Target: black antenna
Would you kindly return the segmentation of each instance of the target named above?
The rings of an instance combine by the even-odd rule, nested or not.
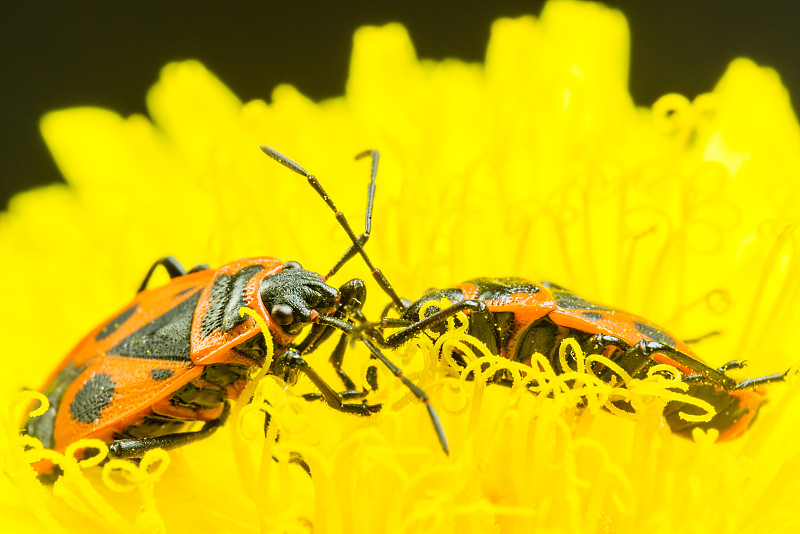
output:
[[[363,245],[368,239],[371,226],[371,218],[372,206],[375,190],[374,182],[377,170],[378,155],[376,151],[366,151],[358,155],[356,159],[372,154],[372,169],[371,180],[368,192],[367,218],[365,231],[360,238],[356,236],[343,213],[337,209],[331,198],[327,194],[315,176],[310,174],[295,162],[274,149],[270,147],[261,145],[262,151],[275,160],[296,173],[306,178],[311,186],[322,198],[335,215],[336,220],[346,232],[352,243],[351,247],[345,253],[336,264],[328,276],[334,273],[356,253],[361,255],[378,285],[392,300],[401,312],[406,308],[404,304],[380,269],[374,266],[364,250]]]
[[[370,181],[368,188],[367,203],[365,221],[365,231],[358,237],[358,241],[363,248],[370,236],[371,232],[371,223],[375,190],[375,181],[377,173],[379,157],[379,153],[375,150],[367,150],[355,156],[356,160],[361,159],[367,156],[371,156],[372,163],[371,168]],[[348,261],[359,251],[355,244],[351,244],[349,248],[331,269],[326,276],[331,277]]]

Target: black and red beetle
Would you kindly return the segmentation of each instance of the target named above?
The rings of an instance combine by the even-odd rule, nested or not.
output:
[[[664,416],[672,431],[689,438],[694,428],[719,430],[719,440],[733,439],[744,432],[753,421],[765,400],[764,384],[786,380],[787,372],[737,382],[725,374],[727,370],[742,368],[744,363],[732,361],[717,369],[704,364],[687,344],[647,319],[589,301],[564,288],[550,282],[535,282],[519,278],[478,278],[448,288],[431,290],[417,301],[399,306],[394,302],[387,307],[380,323],[361,326],[382,348],[397,348],[424,331],[436,337],[444,332],[444,322],[462,312],[468,314],[466,332],[484,344],[491,353],[530,366],[533,353],[545,355],[556,373],[566,372],[559,354],[560,343],[567,338],[575,339],[585,354],[602,354],[617,363],[631,378],[645,378],[652,367],[658,364],[668,364],[679,370],[688,386],[687,394],[710,403],[717,413],[708,421],[685,420],[680,414],[703,415],[697,406],[675,401],[666,404]],[[609,367],[592,369],[606,381],[618,380]],[[399,310],[400,318],[385,317],[392,306]],[[443,300],[452,304],[443,309],[435,304]],[[402,328],[387,336],[386,329]]]
[[[374,150],[358,155],[372,157],[365,232],[358,237],[315,178],[291,160],[269,147],[261,147],[266,154],[305,178],[327,204],[353,243],[325,277],[302,268],[299,263],[264,257],[237,260],[215,269],[200,265],[187,272],[174,257],[161,258],[152,266],[133,300],[93,330],[67,355],[42,388],[50,403],[46,412],[25,422],[24,431],[59,453],[81,438],[97,438],[108,444],[110,458],[136,458],[153,448],[172,449],[209,436],[226,421],[230,400],[236,399],[247,384],[254,368],[263,365],[267,352],[266,339],[271,337],[275,354],[269,372],[292,383],[299,372],[309,377],[321,394],[308,397],[322,399],[335,410],[365,416],[378,412],[380,405],[369,405],[340,367],[349,337],[359,340],[426,405],[442,447],[448,451],[443,428],[424,391],[405,378],[402,373],[365,335],[357,333],[350,316],[359,315],[367,294],[363,280],[353,278],[337,289],[325,283],[344,263],[357,254],[363,258],[379,285],[396,302],[401,302],[382,272],[373,266],[363,247],[369,237],[378,155]],[[347,391],[340,393],[321,378],[303,358],[336,330],[343,333],[330,358]],[[153,272],[161,266],[166,270],[172,281],[158,288],[146,289]],[[270,336],[265,337],[255,319],[240,315],[240,308],[250,308],[266,322]],[[53,472],[53,464],[43,461],[35,466],[40,473]],[[295,341],[304,329],[309,332],[300,342]]]

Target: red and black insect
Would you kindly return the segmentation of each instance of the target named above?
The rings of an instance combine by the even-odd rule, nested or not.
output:
[[[695,427],[719,430],[719,440],[732,439],[744,432],[753,421],[765,400],[764,384],[785,380],[787,372],[738,382],[724,373],[728,370],[742,368],[744,363],[732,361],[717,369],[704,364],[686,343],[644,318],[591,302],[560,286],[547,282],[534,282],[519,278],[479,278],[448,288],[429,291],[422,298],[406,306],[388,305],[380,324],[367,327],[378,345],[385,348],[396,348],[425,331],[441,336],[443,323],[460,312],[468,313],[467,332],[484,344],[491,353],[528,365],[534,353],[544,354],[558,374],[566,371],[558,355],[561,340],[574,338],[586,354],[602,354],[614,361],[633,378],[644,378],[655,364],[667,364],[677,368],[688,385],[688,394],[711,404],[717,412],[709,422],[688,421],[680,417],[680,413],[703,415],[698,407],[675,401],[665,406],[664,417],[674,433],[689,437]],[[443,299],[453,304],[443,309],[433,304],[425,309],[425,318],[419,319],[423,306]],[[593,368],[606,381],[615,379],[611,368]],[[400,309],[400,318],[385,318],[391,306]],[[383,338],[388,327],[402,329]]]
[[[425,393],[410,381],[368,338],[356,331],[350,316],[359,316],[367,294],[363,280],[353,278],[337,289],[325,283],[344,263],[357,254],[363,258],[379,285],[396,302],[401,302],[384,275],[373,266],[363,247],[369,237],[378,155],[372,150],[359,155],[372,157],[365,232],[358,237],[315,178],[292,161],[268,147],[261,147],[265,153],[304,177],[329,206],[353,243],[325,277],[302,268],[299,263],[264,257],[237,260],[214,270],[200,265],[187,272],[172,256],[160,259],[150,268],[134,300],[88,334],[67,356],[50,377],[42,391],[51,403],[44,415],[27,420],[24,431],[40,440],[45,447],[61,452],[81,438],[97,438],[109,444],[109,458],[138,458],[152,448],[172,449],[209,436],[226,421],[230,401],[239,397],[255,368],[264,364],[268,346],[255,318],[240,315],[240,308],[250,308],[267,323],[274,348],[273,360],[269,372],[293,383],[299,373],[307,375],[321,393],[308,397],[323,400],[335,410],[365,416],[378,412],[380,405],[369,405],[340,366],[349,338],[357,338],[426,405],[443,449],[448,450],[442,426]],[[343,333],[330,358],[347,391],[337,392],[308,365],[303,355],[314,350],[337,330]],[[151,275],[162,266],[172,279],[167,285],[147,290]],[[39,462],[36,469],[45,474],[54,469],[50,462]],[[300,342],[295,341],[304,330],[309,332]]]

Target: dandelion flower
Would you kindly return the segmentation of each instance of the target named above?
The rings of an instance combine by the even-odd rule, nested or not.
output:
[[[266,440],[259,430],[259,410],[242,407],[238,417],[207,441],[144,459],[141,465],[75,466],[52,487],[41,486],[26,463],[18,431],[29,397],[20,391],[38,387],[80,336],[128,302],[154,258],[173,254],[184,264],[225,262],[249,256],[273,255],[325,273],[348,246],[348,239],[304,180],[264,157],[257,146],[272,145],[314,173],[356,227],[362,215],[369,164],[351,158],[368,147],[382,152],[369,254],[406,299],[476,276],[515,276],[554,280],[585,296],[651,318],[686,339],[718,331],[696,349],[713,366],[738,358],[751,361],[748,369],[732,372],[738,379],[784,371],[798,360],[792,337],[800,320],[798,235],[800,164],[798,123],[777,73],[745,59],[734,60],[714,90],[693,99],[667,94],[650,108],[636,107],[627,91],[629,35],[624,15],[593,3],[549,2],[540,16],[494,22],[484,64],[419,60],[405,30],[397,24],[357,31],[346,92],[342,97],[316,103],[289,86],[278,86],[267,101],[242,102],[196,61],[169,64],[147,97],[149,116],[122,117],[111,111],[87,107],[49,113],[42,121],[42,133],[68,183],[19,194],[0,217],[0,246],[6,255],[0,282],[6,305],[0,308],[6,357],[2,376],[4,464],[0,485],[5,530],[17,532],[389,532],[772,532],[797,530],[800,489],[800,405],[792,383],[770,387],[770,402],[745,437],[715,445],[713,431],[686,441],[669,433],[657,408],[643,409],[634,421],[551,397],[461,381],[431,371],[437,350],[419,343],[391,354],[431,395],[450,438],[451,456],[441,453],[423,407],[384,372],[372,400],[385,404],[381,413],[366,419],[344,415],[298,397],[314,388],[304,379],[291,389],[269,376],[254,385],[256,398],[269,400],[274,423]],[[348,372],[362,380],[369,359],[359,344],[347,354]],[[356,258],[332,282],[370,276]],[[376,318],[387,298],[372,286],[365,313]],[[308,358],[334,384],[325,346]],[[289,460],[300,453],[314,476]]]

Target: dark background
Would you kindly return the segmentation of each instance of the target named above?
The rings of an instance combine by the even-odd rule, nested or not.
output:
[[[29,2],[5,2],[0,9],[1,73],[0,95],[3,103],[0,119],[0,210],[15,191],[62,180],[38,132],[38,120],[46,111],[80,105],[107,107],[124,115],[145,111],[144,96],[166,62],[177,59],[198,58],[242,99],[268,98],[277,83],[291,83],[313,100],[340,95],[344,90],[353,31],[361,25],[400,21],[408,28],[420,57],[433,58],[455,57],[470,61],[482,61],[491,23],[497,17],[540,13],[542,0],[507,0],[443,2],[413,0],[385,2],[354,0],[305,2],[289,0],[252,2],[234,1],[142,0],[134,2],[89,0],[78,2],[40,0]],[[692,97],[713,87],[732,58],[743,55],[777,69],[792,94],[800,95],[799,28],[800,1],[680,0],[657,2],[638,0],[610,0],[605,4],[622,9],[628,19],[632,34],[631,91],[638,105],[649,105],[663,93],[675,91]]]

